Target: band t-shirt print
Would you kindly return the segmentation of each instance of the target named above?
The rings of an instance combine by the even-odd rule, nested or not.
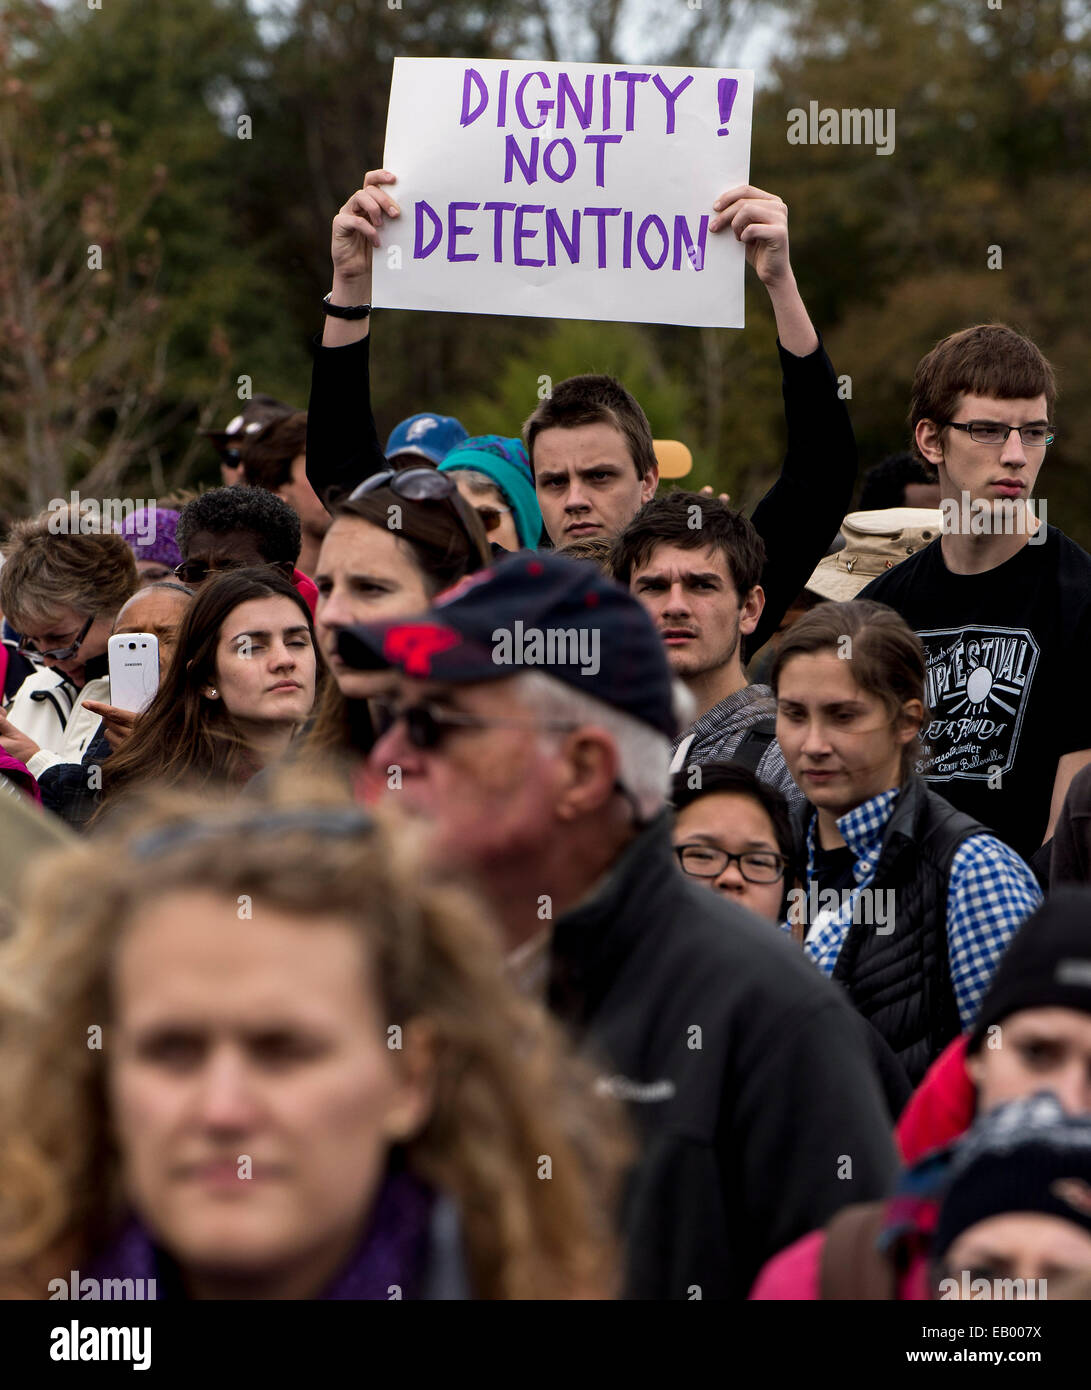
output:
[[[1051,525],[1042,544],[1026,545],[1009,561],[983,574],[959,575],[947,570],[938,539],[873,582],[858,597],[885,602],[899,612],[919,636],[926,656],[926,696],[931,718],[922,730],[923,756],[917,768],[936,792],[989,827],[1027,859],[1039,847],[1045,832],[1058,760],[1064,754],[1091,746],[1091,556]]]
[[[1020,736],[1040,655],[1039,645],[1029,630],[992,626],[922,630],[918,634],[925,651],[925,700],[932,718],[920,735],[925,754],[917,764],[917,771],[933,782],[955,778],[980,779],[998,778],[1013,770]]]

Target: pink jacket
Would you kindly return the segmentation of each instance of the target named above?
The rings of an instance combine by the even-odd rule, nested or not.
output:
[[[973,1083],[966,1069],[967,1034],[955,1039],[936,1059],[905,1107],[896,1129],[899,1150],[905,1164],[912,1165],[924,1155],[953,1141],[972,1124],[976,1098]],[[808,1233],[767,1262],[758,1277],[748,1298],[759,1301],[815,1301],[819,1299],[821,1265],[826,1236],[825,1229]],[[927,1301],[927,1261],[922,1255],[913,1259],[898,1285],[898,1300]]]
[[[0,776],[8,779],[32,800],[40,805],[42,800],[37,781],[23,762],[19,761],[0,748]]]

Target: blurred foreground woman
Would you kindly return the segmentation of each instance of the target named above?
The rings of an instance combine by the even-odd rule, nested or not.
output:
[[[81,1279],[155,1279],[153,1298],[317,1299],[611,1297],[615,1288],[610,1224],[616,1177],[626,1156],[614,1112],[565,1053],[551,1022],[507,984],[493,931],[462,889],[428,882],[407,833],[352,806],[338,793],[296,781],[292,803],[277,790],[230,808],[174,793],[110,836],[47,859],[33,879],[24,921],[0,960],[0,1295],[47,1299],[77,1269]]]

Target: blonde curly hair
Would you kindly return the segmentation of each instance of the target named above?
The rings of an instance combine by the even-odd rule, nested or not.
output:
[[[105,1066],[110,1034],[109,972],[118,937],[146,901],[196,885],[229,896],[254,895],[299,918],[338,914],[360,935],[374,964],[381,1015],[389,1024],[423,1020],[434,1035],[437,1072],[433,1110],[423,1130],[404,1146],[410,1171],[455,1200],[460,1213],[471,1284],[477,1298],[520,1299],[614,1296],[618,1265],[612,1231],[621,1174],[632,1154],[619,1109],[593,1091],[591,1069],[573,1057],[545,1011],[518,995],[505,977],[497,934],[465,888],[427,876],[416,831],[381,812],[369,833],[322,834],[306,813],[352,806],[340,784],[295,771],[282,776],[259,797],[223,804],[177,791],[141,804],[123,826],[38,862],[30,878],[23,916],[14,937],[0,945],[0,1278],[10,1296],[41,1297],[53,1272],[87,1258],[116,1230],[125,1210],[107,1100]],[[102,1025],[103,1051],[87,1047],[88,1027]],[[136,842],[162,831],[153,858]],[[540,1159],[551,1158],[551,1180],[539,1179]]]

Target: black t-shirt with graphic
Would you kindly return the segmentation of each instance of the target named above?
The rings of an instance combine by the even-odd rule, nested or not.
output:
[[[931,719],[922,731],[924,755],[917,768],[936,792],[989,827],[1027,859],[1041,843],[1047,825],[1058,758],[1091,745],[1091,557],[1052,525],[1046,527],[1043,542],[1030,541],[1006,563],[979,575],[956,575],[947,569],[938,539],[867,586],[858,597],[884,602],[900,613],[921,638],[926,660],[925,696]]]

